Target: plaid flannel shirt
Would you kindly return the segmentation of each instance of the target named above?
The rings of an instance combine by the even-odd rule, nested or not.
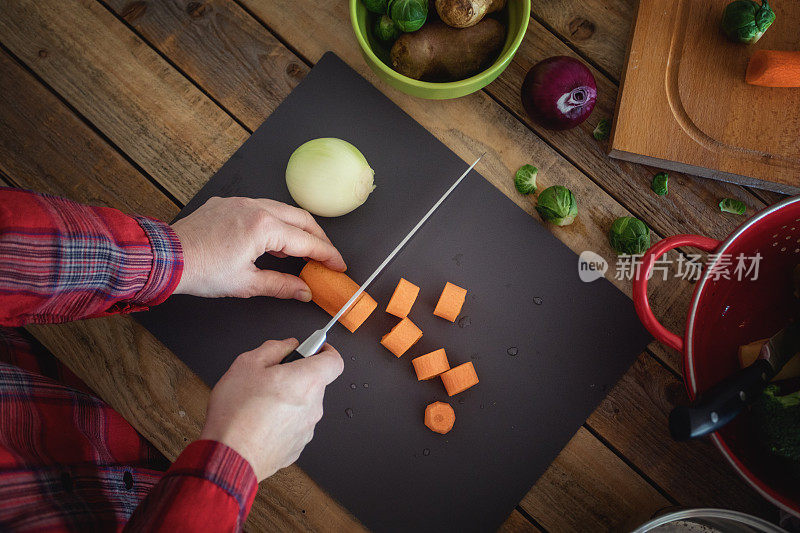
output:
[[[229,531],[241,529],[258,488],[252,467],[238,453],[217,441],[193,441],[168,469],[166,460],[113,409],[102,402],[26,332],[8,327],[34,323],[60,322],[144,309],[163,301],[176,289],[184,261],[178,239],[168,224],[144,217],[130,217],[114,209],[84,206],[65,199],[0,187],[0,326],[0,379],[0,531],[99,531],[128,529],[135,531]]]

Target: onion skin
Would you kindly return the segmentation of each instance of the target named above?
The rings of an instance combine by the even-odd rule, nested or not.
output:
[[[286,169],[286,184],[292,198],[300,207],[317,216],[332,217],[345,215],[363,204],[374,189],[374,172],[361,152],[349,142],[336,138],[319,138],[308,141],[297,148],[290,157]]]
[[[590,70],[579,60],[565,56],[555,56],[546,59],[533,66],[525,77],[521,92],[523,106],[530,118],[547,129],[564,130],[577,126],[588,118],[596,104],[597,90],[595,80]]]

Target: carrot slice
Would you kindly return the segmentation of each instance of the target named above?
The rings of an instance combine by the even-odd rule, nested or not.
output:
[[[400,318],[405,318],[409,313],[418,295],[420,288],[404,279],[405,278],[401,278],[386,308],[386,312]]]
[[[452,396],[461,392],[479,383],[477,375],[472,362],[467,362],[441,374],[441,378],[448,395]]]
[[[466,298],[467,290],[449,282],[447,282],[439,299],[434,311],[434,315],[438,316],[447,320],[454,322],[460,312]]]
[[[345,274],[329,269],[317,261],[308,261],[298,276],[305,281],[312,293],[312,301],[332,316],[336,314],[359,288],[358,284]],[[377,302],[370,296],[365,291],[338,321],[350,331],[354,332],[369,316],[377,307]]]
[[[450,369],[450,366],[444,349],[439,349],[429,353],[415,358],[411,361],[416,373],[418,380],[427,380],[437,376],[442,373]]]
[[[750,59],[746,73],[745,80],[748,84],[771,87],[800,87],[800,51],[757,50]]]
[[[430,429],[435,432],[442,434],[446,434],[453,428],[455,420],[455,414],[453,409],[448,403],[438,401],[428,405],[425,411],[424,424]]]
[[[408,317],[404,318],[381,339],[380,343],[384,346],[398,358],[402,356],[406,351],[422,337],[422,332]]]

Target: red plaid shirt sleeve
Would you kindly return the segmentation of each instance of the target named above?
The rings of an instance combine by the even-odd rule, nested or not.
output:
[[[181,277],[183,262],[179,240],[169,225],[146,217],[128,216],[115,209],[84,206],[66,199],[14,189],[0,188],[0,324],[10,326],[37,323],[61,322],[122,312],[141,310],[164,301],[175,289]]]
[[[201,440],[194,442],[187,447],[134,513],[126,526],[128,531],[206,531],[210,530],[233,531],[241,529],[254,499],[257,488],[256,479],[250,464],[232,449],[216,441]],[[210,485],[219,490],[207,490]]]
[[[183,259],[179,240],[169,225],[146,217],[132,217],[113,209],[84,206],[65,199],[14,189],[0,188],[0,325],[59,322],[138,310],[163,302],[175,289],[182,273]],[[231,448],[214,441],[198,441],[189,445],[132,514],[125,528],[140,531],[234,531],[241,528],[253,502],[257,488],[255,475],[249,463]],[[113,449],[114,435],[105,435],[106,442],[93,442],[91,446],[77,446],[73,443],[58,441],[73,428],[46,428],[39,437],[51,440],[56,450]],[[53,396],[35,389],[0,409],[18,408],[24,400],[36,404],[25,408],[27,412],[38,412],[43,421],[52,409],[52,400],[38,402],[36,398]],[[52,515],[54,529],[70,530],[79,518],[66,513],[60,519]],[[102,414],[110,408],[98,401],[98,406],[90,413],[83,407],[77,410],[89,419],[113,417],[117,414]],[[4,509],[9,503],[0,501],[0,516],[13,515],[16,510]],[[0,434],[13,434],[19,428],[5,427],[0,420]],[[41,457],[40,449],[34,456],[42,459],[42,472],[50,459]],[[54,423],[68,424],[72,418],[56,417]],[[0,474],[3,480],[20,467]],[[101,471],[115,468],[113,464],[103,464]],[[26,450],[15,450],[15,456],[25,456]],[[74,395],[64,385],[66,399]],[[35,468],[33,461],[26,461],[26,468]],[[97,482],[104,486],[105,478],[99,475]],[[134,431],[127,424],[120,431]],[[105,490],[114,492],[110,485]]]

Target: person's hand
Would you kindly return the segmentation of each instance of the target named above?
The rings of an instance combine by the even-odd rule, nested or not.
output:
[[[200,438],[218,441],[234,449],[251,464],[259,481],[270,476],[280,469],[294,463],[307,443],[312,439],[315,425],[321,418],[323,411],[323,396],[325,387],[339,376],[344,368],[342,358],[332,346],[325,344],[319,354],[287,364],[277,364],[299,345],[295,338],[282,341],[268,341],[255,350],[239,355],[211,392],[206,419]]]
[[[310,214],[303,210],[270,199],[230,198],[213,197],[191,214],[172,225],[181,243],[184,257],[184,269],[175,293],[207,297],[239,297],[268,296],[310,301],[311,293],[307,285],[297,276],[257,268],[254,261],[266,251],[278,257],[294,256],[317,260],[334,270],[344,271],[346,266],[340,254]]]

